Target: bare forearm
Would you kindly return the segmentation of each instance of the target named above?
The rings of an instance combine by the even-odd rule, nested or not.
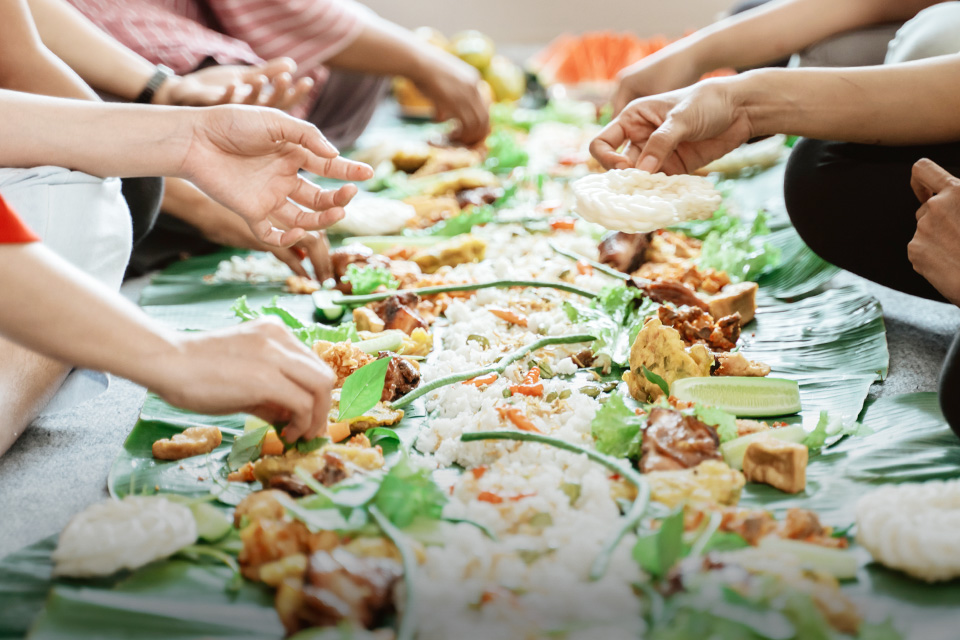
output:
[[[787,56],[821,40],[842,32],[881,23],[907,20],[924,8],[938,3],[935,0],[788,0],[777,0],[757,8],[722,20],[668,47],[659,55],[668,55],[677,51],[685,51],[698,66],[701,74],[723,67],[748,68]]]
[[[414,77],[420,73],[423,65],[422,50],[426,45],[410,32],[388,21],[378,18],[369,19],[363,29],[353,42],[327,61],[329,67],[377,75],[403,75]]]
[[[146,385],[153,383],[144,365],[176,350],[174,340],[131,303],[75,269],[37,242],[29,245],[0,245],[0,306],[5,310],[0,316],[0,333],[33,350],[66,363],[92,369],[109,371]],[[22,304],[22,300],[30,300],[30,304]]]
[[[146,85],[154,71],[154,65],[127,48],[99,29],[85,17],[63,0],[28,0],[41,38],[47,47],[74,70],[90,85],[98,89],[131,101],[136,98]]]
[[[160,175],[175,176],[180,174],[185,156],[190,144],[193,125],[202,111],[162,107],[84,102],[29,95],[0,89],[0,166],[19,167],[54,165],[83,171],[93,175],[126,177]]]
[[[871,144],[899,145],[937,143],[960,140],[960,54],[904,64],[862,68],[818,69],[782,69],[751,72],[733,80],[735,94],[748,115],[754,134],[785,133],[814,138]]]

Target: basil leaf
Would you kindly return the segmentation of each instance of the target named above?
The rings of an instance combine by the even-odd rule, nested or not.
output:
[[[230,452],[227,458],[227,466],[230,471],[236,471],[247,463],[252,461],[258,458],[262,450],[262,446],[268,430],[271,426],[263,426],[243,434],[236,439]]]
[[[392,429],[384,427],[376,427],[365,432],[372,445],[399,445],[401,440],[398,434]]]
[[[642,365],[642,371],[646,379],[650,382],[657,385],[663,392],[666,396],[670,395],[668,383],[660,376],[650,370],[644,365]]]
[[[418,517],[424,517],[430,520],[439,520],[442,516],[443,508],[447,501],[446,495],[433,481],[430,471],[426,469],[414,469],[407,458],[403,458],[390,470],[381,483],[374,502],[376,506],[393,524],[402,529],[408,526]]]
[[[380,399],[384,387],[386,372],[393,357],[386,357],[374,361],[354,371],[344,382],[341,392],[339,408],[338,423],[361,415],[376,406]]]
[[[683,546],[684,519],[682,506],[668,516],[662,519],[658,529],[650,529],[638,532],[638,538],[633,550],[633,557],[643,570],[658,579],[665,577],[682,556]]]

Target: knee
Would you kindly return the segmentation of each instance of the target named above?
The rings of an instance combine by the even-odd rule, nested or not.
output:
[[[885,63],[891,64],[923,59],[943,55],[954,54],[960,52],[960,2],[953,1],[942,3],[926,8],[902,26],[888,46]]]
[[[835,192],[832,185],[833,175],[823,169],[827,142],[802,138],[795,146],[788,161],[784,182],[784,201],[793,225],[806,244],[818,255],[829,262],[836,263],[837,257],[832,255],[831,243],[824,242],[828,235],[823,233],[823,229],[831,227],[831,221],[836,215],[830,194]]]

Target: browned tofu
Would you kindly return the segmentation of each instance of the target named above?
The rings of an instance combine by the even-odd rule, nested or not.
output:
[[[709,312],[715,318],[722,318],[739,312],[742,327],[754,318],[757,306],[756,297],[758,286],[756,282],[741,282],[724,286],[717,295],[709,299]]]
[[[376,333],[381,332],[385,329],[385,323],[373,310],[366,307],[361,307],[353,309],[353,318],[357,331],[368,331]]]
[[[750,444],[746,450],[743,462],[743,472],[747,481],[767,484],[787,493],[797,493],[803,491],[806,485],[806,470],[808,459],[808,449],[802,444],[781,441],[773,438],[765,438]]]

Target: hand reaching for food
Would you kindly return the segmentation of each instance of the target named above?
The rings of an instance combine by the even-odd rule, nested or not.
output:
[[[373,170],[367,165],[342,158],[315,126],[275,111],[251,109],[237,106],[222,106],[209,109],[193,126],[189,147],[183,159],[182,175],[192,181],[215,200],[240,215],[260,241],[272,246],[285,247],[300,241],[308,231],[324,229],[344,216],[343,208],[357,192],[356,186],[349,184],[334,190],[325,190],[299,174],[301,169],[326,177],[343,180],[364,180],[373,177]]]
[[[451,137],[468,145],[477,143],[484,139],[490,131],[489,112],[488,106],[480,91],[480,74],[475,68],[456,57],[425,43],[422,52],[422,72],[411,78],[419,90],[436,105],[436,120],[456,119],[460,125]]]
[[[292,80],[297,68],[295,62],[289,58],[277,58],[256,66],[226,65],[215,65],[181,76],[174,76],[165,81],[157,91],[153,103],[180,106],[208,106],[232,103],[271,107],[283,110],[288,110],[300,103],[309,93],[313,87],[313,80],[305,77]]]
[[[591,154],[607,169],[637,168],[653,173],[659,171],[669,174],[690,173],[738,147],[753,136],[752,126],[730,82],[721,78],[699,83],[691,87],[633,101],[599,133],[590,146]]]
[[[929,159],[921,159],[913,167],[911,185],[921,204],[917,212],[917,231],[907,248],[909,258],[915,270],[932,284],[943,296],[956,305],[960,305],[960,258],[956,249],[960,246],[960,180]]]

